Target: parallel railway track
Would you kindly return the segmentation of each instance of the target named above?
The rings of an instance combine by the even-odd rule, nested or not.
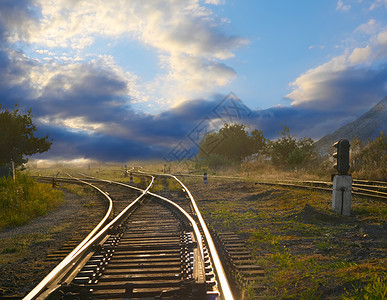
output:
[[[208,175],[209,181],[211,178],[218,179],[225,179],[245,181],[254,182],[257,184],[268,185],[274,185],[286,187],[290,187],[304,189],[325,191],[328,192],[332,192],[332,182],[321,181],[303,180],[292,179],[290,180],[261,180],[249,179],[241,177],[217,176],[212,176]],[[353,179],[352,190],[352,195],[360,196],[365,198],[383,202],[387,202],[387,182],[379,181],[363,180]],[[178,176],[185,177],[203,177],[202,175],[182,174]]]
[[[165,174],[151,175],[132,169],[132,173],[147,179],[148,185],[128,185],[123,183],[84,176],[80,178],[56,178],[57,182],[88,185],[103,195],[109,204],[104,217],[96,227],[78,244],[73,243],[54,257],[63,259],[51,273],[34,289],[24,299],[113,299],[233,299],[233,293],[237,294],[235,287],[231,290],[228,280],[259,289],[263,287],[256,278],[264,275],[262,268],[256,265],[242,243],[234,233],[222,233],[212,232],[212,237],[190,192],[176,176]],[[386,183],[354,180],[353,194],[385,202],[387,198],[387,187]],[[261,184],[327,191],[332,191],[332,186],[330,182],[290,180],[288,181],[263,181],[255,183]],[[160,181],[174,180],[179,183],[183,190],[178,197],[166,189],[156,194],[150,191],[156,175]],[[52,177],[39,177],[41,181],[52,182]],[[72,246],[76,247],[71,251]]]
[[[125,200],[121,199],[119,208],[110,207],[98,229],[93,230],[76,248],[64,258],[50,274],[23,299],[65,299],[69,298],[86,299],[195,299],[233,299],[232,293],[213,241],[192,196],[184,185],[176,178],[187,194],[186,201],[180,203],[185,209],[169,199],[150,192],[155,177],[148,175],[150,183],[145,189],[111,181],[92,178],[83,178],[81,182],[92,186],[117,206],[116,188],[134,190],[139,194],[135,200],[132,195]],[[75,178],[56,178],[58,182],[74,182]],[[47,182],[53,178],[39,178]]]
[[[366,198],[383,202],[387,202],[387,183],[383,182],[368,181],[358,180],[354,179],[352,186],[352,195],[360,196]],[[257,184],[276,185],[287,187],[292,187],[304,189],[317,190],[331,192],[333,186],[331,182],[317,181],[291,180],[286,181],[282,180],[283,181],[271,181],[273,182],[265,181],[258,181]]]

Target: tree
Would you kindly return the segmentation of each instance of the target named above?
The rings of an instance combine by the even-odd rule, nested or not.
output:
[[[266,140],[263,135],[262,131],[255,129],[249,134],[245,125],[241,124],[224,124],[222,128],[217,132],[208,133],[201,142],[200,147],[200,151],[198,156],[200,160],[207,160],[208,165],[213,161],[218,167],[229,159],[229,163],[239,163],[248,156],[255,153],[261,154],[265,151],[266,145]]]
[[[351,148],[355,148],[351,152],[351,169],[357,177],[372,179],[375,180],[387,180],[387,137],[382,131],[380,136],[371,141],[368,140],[364,145],[359,139],[355,138],[351,143]]]
[[[297,139],[291,136],[289,127],[285,125],[280,133],[282,137],[274,141],[269,141],[268,145],[272,163],[277,166],[290,167],[295,167],[300,165],[315,156],[314,149],[314,142],[312,139],[308,138]]]
[[[262,131],[257,129],[255,129],[251,132],[251,136],[253,147],[253,153],[257,153],[260,156],[266,153],[267,151],[267,141],[265,137],[264,136]]]
[[[41,138],[34,136],[37,129],[32,120],[32,114],[31,110],[28,110],[27,114],[22,114],[16,105],[13,111],[7,110],[9,109],[0,105],[0,164],[6,164],[13,160],[16,166],[20,166],[29,160],[23,156],[38,153],[42,153],[49,150],[52,143],[48,139],[48,135]]]

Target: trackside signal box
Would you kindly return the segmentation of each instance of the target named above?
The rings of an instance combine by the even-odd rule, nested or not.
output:
[[[338,172],[341,175],[348,175],[348,171],[350,167],[349,162],[349,151],[350,145],[349,141],[345,139],[342,139],[332,145],[336,148],[336,152],[332,156],[336,159],[336,163],[334,166],[335,170],[336,168]]]
[[[333,177],[332,209],[337,213],[341,215],[349,216],[350,214],[351,197],[352,189],[352,176],[348,174],[349,168],[350,168],[349,161],[349,150],[350,146],[349,141],[345,139],[342,139],[332,145],[336,148],[336,152],[332,155],[336,159],[336,163],[333,168],[337,169],[338,173],[333,175]]]

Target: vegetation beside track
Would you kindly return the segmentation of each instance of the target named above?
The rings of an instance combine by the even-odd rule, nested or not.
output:
[[[63,192],[52,188],[51,184],[44,184],[35,182],[30,176],[19,172],[17,173],[15,182],[12,178],[0,177],[0,230],[6,227],[18,226],[26,223],[32,219],[38,216],[44,215],[55,208],[61,203],[63,202]]]
[[[316,192],[275,187],[258,186],[253,183],[235,183],[211,180],[208,185],[204,185],[201,180],[188,179],[188,187],[194,195],[206,220],[218,231],[234,231],[244,238],[256,260],[265,270],[266,276],[262,282],[268,289],[257,291],[247,287],[247,299],[385,299],[387,292],[387,259],[385,254],[387,249],[387,235],[386,231],[387,211],[386,204],[353,197],[352,212],[350,217],[338,216],[331,211],[331,200],[329,195]]]

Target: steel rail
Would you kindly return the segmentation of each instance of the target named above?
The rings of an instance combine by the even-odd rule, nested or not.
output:
[[[119,214],[111,221],[101,229],[85,242],[83,242],[78,246],[49,273],[32,291],[23,298],[25,300],[36,299],[40,299],[39,296],[47,290],[49,286],[53,284],[55,281],[59,280],[74,266],[76,261],[81,258],[82,255],[100,238],[116,223],[120,220],[133,205],[139,202],[139,201],[149,190],[152,186],[154,181],[154,177],[153,176],[150,185],[143,191],[144,192],[131,203]],[[105,197],[109,197],[110,201],[112,201],[110,197],[104,192],[98,188],[95,189],[99,190]]]
[[[205,222],[192,195],[188,189],[176,176],[168,174],[167,176],[169,176],[175,179],[182,186],[189,197],[200,225],[202,229],[209,248],[209,252],[213,261],[215,268],[215,272],[217,276],[219,281],[219,285],[221,293],[221,297],[226,300],[230,300],[234,299],[229,283],[217,251],[213,240]]]
[[[213,240],[206,224],[200,212],[195,200],[190,192],[186,186],[176,176],[169,174],[152,174],[158,176],[165,176],[174,178],[182,187],[185,191],[189,197],[195,213],[199,221],[199,223],[204,233],[205,239],[209,248],[209,253],[211,257],[214,264],[216,274],[219,281],[219,285],[221,293],[221,297],[226,300],[230,300],[234,299],[228,280],[223,267],[217,251]],[[145,174],[147,173],[141,171],[137,171],[137,173],[141,173]]]
[[[195,200],[192,195],[188,189],[176,176],[169,174],[152,174],[158,176],[165,176],[174,178],[182,187],[185,191],[189,197],[195,213],[199,221],[199,223],[204,233],[205,238],[209,249],[209,253],[211,257],[215,267],[215,272],[218,278],[219,282],[219,286],[221,293],[221,297],[226,300],[233,300],[234,298],[229,283],[217,251],[214,243],[210,233],[202,216],[199,210]],[[146,173],[141,171],[137,171],[137,173]]]
[[[170,200],[160,195],[150,192],[148,192],[148,196],[149,195],[156,197],[166,202],[167,202],[179,210],[192,224],[195,234],[198,240],[200,251],[201,254],[204,259],[203,241],[202,243],[201,234],[199,228],[197,225],[195,220],[181,207],[177,204]],[[94,179],[100,181],[120,185],[128,188],[135,189],[139,191],[144,192],[144,190],[121,182],[113,181],[109,180],[101,179],[83,174],[81,175],[86,176]],[[146,176],[150,176],[152,175],[148,175]]]
[[[209,253],[211,257],[214,264],[215,270],[217,277],[222,299],[227,300],[233,300],[234,298],[226,275],[217,251],[214,242],[202,216],[192,195],[188,189],[176,176],[169,174],[154,174],[150,175],[141,171],[137,171],[133,173],[140,173],[149,176],[165,176],[174,178],[182,187],[186,192],[189,197],[195,213],[199,221],[199,223],[204,233],[204,237],[206,241],[209,248]],[[179,206],[166,198],[154,193],[149,192],[147,193],[151,195],[159,198],[167,201],[177,207]],[[132,188],[132,186],[122,183],[118,182],[112,182],[114,183]],[[190,217],[194,223],[191,224],[196,224],[196,222]],[[203,240],[198,238],[197,241],[201,241]],[[106,179],[101,181],[107,181]],[[200,238],[201,236],[200,232],[199,230]],[[182,208],[180,209],[185,212]],[[204,261],[204,255],[203,258]]]
[[[180,206],[174,202],[162,196],[148,191],[147,194],[160,199],[168,203],[174,207],[182,214],[188,219],[192,226],[194,231],[195,238],[199,246],[199,250],[201,259],[202,260],[199,264],[203,263],[204,266],[204,260],[205,262],[204,252],[203,239],[199,228],[196,221]],[[113,181],[109,180],[101,179],[83,174],[81,175],[92,178],[99,181],[116,184],[122,186],[144,192],[144,190],[121,182]],[[145,174],[145,176],[149,176],[153,178],[155,178],[151,175]]]
[[[355,195],[385,199],[387,199],[387,193],[370,189],[370,188],[387,190],[387,182],[379,181],[373,181],[365,180],[353,179],[353,187],[355,187],[352,192]],[[290,180],[266,181],[257,181],[261,184],[274,185],[278,185],[290,187],[296,187],[305,189],[309,189],[326,191],[330,191],[333,184],[330,182],[307,180],[306,182],[305,180],[289,179]],[[208,177],[222,179],[235,179],[243,181],[252,181],[242,177],[222,176],[212,175],[208,175]],[[203,175],[189,174],[179,174],[175,176],[190,177],[203,177]],[[301,183],[312,184],[310,185],[306,185],[294,184],[296,183]],[[314,184],[321,185],[326,187],[311,186]],[[370,184],[363,184],[368,183]]]
[[[108,199],[109,205],[107,212],[103,218],[94,228],[81,243],[70,252],[50,273],[32,290],[22,299],[26,299],[24,300],[34,299],[50,284],[61,276],[61,272],[68,264],[75,255],[80,252],[83,247],[101,228],[105,224],[107,220],[110,216],[113,208],[113,203],[111,198],[107,194],[97,187],[87,182],[80,180],[76,179],[77,181],[87,185],[95,189],[101,193],[104,197]]]
[[[276,181],[272,182],[262,181],[257,183],[261,184],[272,185],[276,185],[288,187],[294,187],[298,188],[307,189],[327,191],[332,191],[333,184],[329,182],[315,181],[296,181],[284,180],[290,182],[297,182],[302,184],[283,183],[283,181]],[[386,188],[384,187],[378,187],[369,185],[367,189],[358,186],[364,186],[364,185],[353,184],[352,194],[365,197],[376,198],[381,199],[384,203],[387,198],[387,193],[376,190],[368,189],[372,187],[379,188]],[[320,187],[311,185],[307,185],[310,184],[325,184],[326,187]],[[308,183],[304,185],[303,183]]]

